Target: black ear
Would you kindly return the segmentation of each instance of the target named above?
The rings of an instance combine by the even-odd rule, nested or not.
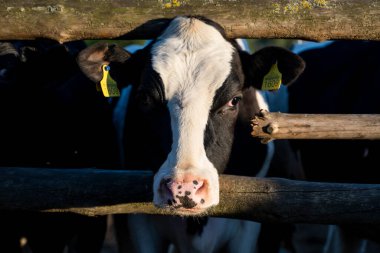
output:
[[[80,52],[77,60],[78,64],[82,71],[88,78],[97,83],[103,78],[102,65],[110,65],[111,69],[110,73],[113,78],[117,81],[122,77],[121,69],[123,64],[131,57],[131,54],[118,45],[105,43],[98,43],[88,47]]]
[[[241,59],[245,76],[245,86],[247,87],[252,86],[258,89],[262,89],[263,81],[264,77],[268,74],[274,64],[275,65],[277,63],[278,70],[282,75],[282,84],[286,85],[290,84],[298,78],[298,77],[303,71],[305,67],[305,63],[302,58],[290,51],[283,48],[270,46],[262,49],[251,55],[245,52],[240,52]]]

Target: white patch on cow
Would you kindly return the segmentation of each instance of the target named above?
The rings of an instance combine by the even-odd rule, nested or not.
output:
[[[262,166],[259,171],[256,175],[256,177],[265,177],[269,171],[270,165],[274,155],[275,147],[273,142],[269,142],[266,147],[267,147],[267,151],[265,159]],[[269,111],[269,105],[267,101],[266,96],[263,95],[263,91],[256,90],[255,94],[259,109],[263,109]],[[237,39],[236,41],[241,48],[243,50],[249,52],[251,51],[247,42],[247,40],[243,39]]]
[[[134,214],[128,216],[128,225],[130,226],[132,243],[133,243],[137,252],[154,252],[159,253],[176,252],[189,253],[193,252],[206,253],[226,252],[231,253],[250,253],[255,252],[259,231],[261,224],[254,222],[243,220],[230,219],[213,217],[209,217],[206,225],[204,226],[201,234],[189,234],[187,231],[187,220],[182,218],[172,216],[150,215]],[[171,242],[170,251],[163,250],[165,242]]]
[[[240,39],[236,39],[237,44],[240,46],[241,50],[251,53],[252,53],[249,46],[248,41],[245,39],[238,38]]]
[[[275,150],[275,147],[273,142],[270,142],[266,145],[267,149],[266,156],[262,166],[260,170],[256,175],[256,177],[265,177],[267,174],[269,170],[271,162],[273,158]],[[258,103],[259,108],[262,109],[269,111],[269,106],[265,98],[262,94],[261,91],[256,90],[256,99]]]
[[[167,200],[161,200],[157,193],[161,180],[167,177],[173,177],[180,180],[188,174],[207,180],[208,189],[210,197],[202,208],[217,204],[219,200],[219,187],[217,171],[206,156],[204,145],[204,133],[213,99],[217,89],[221,87],[231,70],[231,62],[234,49],[215,28],[195,18],[179,17],[174,19],[164,33],[158,39],[152,49],[152,62],[153,68],[162,78],[171,119],[171,125],[173,136],[172,150],[156,175],[154,181],[154,188],[155,192],[154,203],[159,205]]]
[[[268,104],[265,99],[263,95],[262,95],[260,91],[256,90],[256,97],[258,104],[259,108],[262,109],[269,111],[269,107]]]
[[[267,150],[265,159],[262,166],[260,170],[256,175],[256,177],[266,177],[268,173],[270,166],[271,163],[274,155],[275,150],[275,146],[273,142],[269,142],[266,147],[267,147]]]

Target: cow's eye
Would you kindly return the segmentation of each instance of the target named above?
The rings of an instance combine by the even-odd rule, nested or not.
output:
[[[237,96],[233,98],[227,103],[228,108],[229,107],[236,107],[242,98],[241,96]]]

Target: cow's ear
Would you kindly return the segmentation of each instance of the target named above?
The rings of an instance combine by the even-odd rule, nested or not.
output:
[[[278,81],[285,85],[290,84],[298,78],[298,77],[303,71],[305,67],[305,63],[302,58],[290,51],[283,48],[270,46],[272,47],[267,47],[260,50],[251,55],[245,52],[241,52],[240,55],[242,62],[244,72],[246,77],[245,82],[246,87],[252,86],[258,89],[276,90],[275,88],[271,89],[271,85],[277,86],[274,83]],[[279,80],[275,81],[277,77]]]
[[[123,73],[117,73],[121,71],[122,66],[131,56],[131,54],[118,45],[105,43],[97,43],[90,46],[80,52],[77,60],[78,64],[82,71],[88,78],[97,83],[101,81],[103,74],[102,65],[109,65],[114,70],[110,73],[117,82],[121,77]]]

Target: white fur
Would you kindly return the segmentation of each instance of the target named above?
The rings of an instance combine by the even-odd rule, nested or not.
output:
[[[260,91],[256,90],[256,97],[258,104],[259,108],[262,109],[269,111],[269,106],[267,102],[266,101],[266,100]]]
[[[267,151],[265,159],[261,169],[260,170],[257,174],[256,177],[265,177],[267,174],[269,170],[271,162],[273,158],[275,150],[275,147],[273,142],[269,142],[266,147],[267,147]],[[264,109],[268,111],[269,111],[269,106],[265,98],[261,92],[257,90],[256,91],[256,98],[260,109]]]
[[[205,156],[205,151],[203,145],[203,133],[214,94],[216,90],[223,82],[229,72],[229,64],[225,65],[226,70],[219,69],[219,79],[215,75],[214,70],[198,74],[204,76],[200,81],[185,72],[195,66],[184,67],[184,59],[170,51],[176,51],[175,45],[187,42],[181,41],[171,44],[166,40],[173,40],[174,38],[163,39],[165,33],[160,40],[161,45],[152,50],[165,49],[160,52],[154,51],[154,58],[155,70],[160,74],[165,86],[166,97],[169,101],[168,105],[172,119],[172,127],[178,130],[173,138],[177,140],[170,154],[155,177],[154,189],[157,189],[160,180],[175,173],[177,177],[189,169],[198,173],[207,178],[213,178],[212,186],[215,199],[219,199],[219,186],[215,169]],[[150,252],[163,253],[162,244],[167,240],[175,245],[170,252],[179,252],[183,253],[198,252],[216,253],[223,248],[228,252],[251,253],[255,252],[261,225],[260,223],[250,221],[210,217],[201,235],[189,235],[186,231],[186,220],[178,217],[138,215],[130,215],[128,223],[132,232],[132,240],[136,247],[137,252]],[[219,42],[224,42],[224,38],[219,38],[212,29],[200,24],[204,29],[211,29],[205,33],[219,39],[210,46],[209,53],[204,55],[193,52],[194,58],[193,64],[208,60],[216,45],[220,48]],[[271,142],[268,146],[268,153],[261,169],[257,175],[263,177],[267,174],[274,150],[274,146]],[[261,93],[257,92],[256,97],[261,108],[268,110],[268,105]],[[177,20],[178,25],[183,28],[190,20]],[[192,132],[193,124],[200,126],[198,134]],[[221,67],[219,62],[212,61],[208,63]],[[230,59],[226,54],[224,62],[229,63]],[[182,84],[180,80],[188,82],[189,87]],[[193,47],[196,42],[192,40],[188,42]],[[184,92],[189,92],[190,96],[183,97]],[[195,94],[204,96],[200,97],[191,97]],[[179,167],[177,173],[172,170]],[[186,101],[179,105],[178,101]],[[202,112],[198,112],[198,108],[202,108]],[[159,65],[165,61],[165,66]],[[171,30],[177,32],[175,27]],[[191,167],[185,166],[187,162]],[[202,68],[195,71],[201,72]],[[187,34],[191,37],[195,34]],[[213,80],[219,80],[217,84]],[[180,151],[176,157],[176,151]],[[169,59],[174,56],[175,60]],[[198,31],[203,29],[197,27]],[[186,142],[187,138],[191,142]]]
[[[163,82],[170,115],[173,138],[172,150],[156,175],[154,181],[154,203],[159,206],[167,202],[158,195],[158,189],[162,179],[170,177],[180,180],[187,174],[206,179],[208,181],[210,199],[204,204],[203,209],[219,203],[219,187],[217,171],[206,156],[204,145],[204,133],[210,110],[216,90],[221,87],[231,70],[231,62],[234,49],[215,28],[195,18],[178,17],[174,19],[152,48],[152,61],[153,69],[158,72]]]
[[[192,253],[196,252],[201,253],[212,253],[221,252],[236,253],[253,253],[255,252],[260,224],[255,222],[241,220],[221,218],[209,217],[207,223],[203,228],[202,234],[189,235],[186,229],[187,227],[185,219],[178,217],[134,214],[129,216],[128,221],[131,230],[132,240],[137,253],[153,252],[158,253],[164,253],[163,249],[163,245],[166,241],[172,243],[175,247],[171,247],[171,252]],[[178,251],[172,249],[174,248]]]

